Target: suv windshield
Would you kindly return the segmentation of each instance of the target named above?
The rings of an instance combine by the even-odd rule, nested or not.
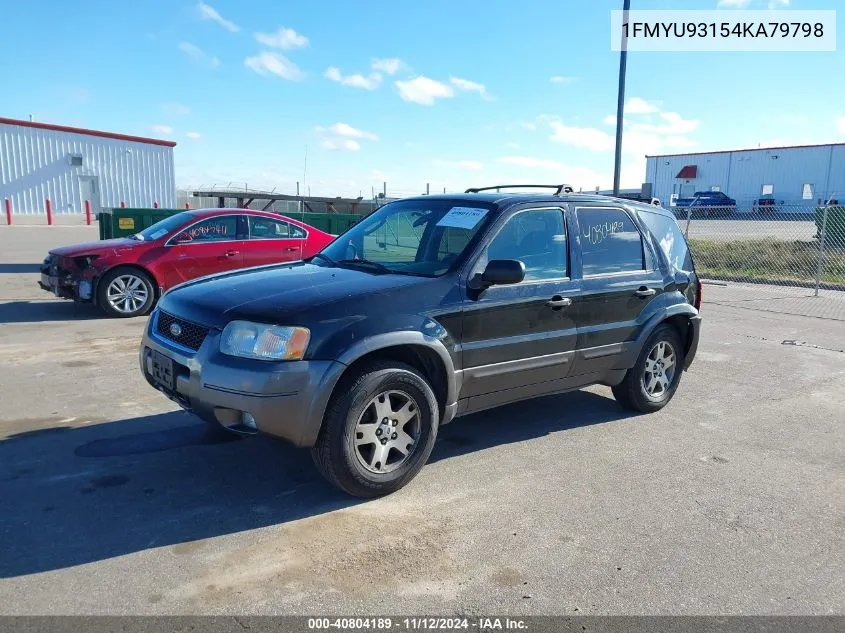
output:
[[[137,233],[128,237],[135,239],[142,241],[154,241],[167,235],[183,225],[193,217],[191,213],[182,212],[166,218]]]
[[[321,254],[342,266],[352,266],[371,271],[427,276],[443,275],[463,254],[472,240],[489,218],[490,207],[470,202],[464,203],[457,201],[413,199],[388,204],[355,225],[324,249]],[[322,257],[316,261],[325,261]]]

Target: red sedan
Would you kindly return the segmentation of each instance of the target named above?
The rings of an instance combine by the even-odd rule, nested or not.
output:
[[[179,284],[198,277],[242,268],[305,259],[321,250],[336,237],[287,217],[271,213],[242,209],[187,210],[169,217],[131,236],[57,248],[50,251],[41,268],[41,287],[59,297],[94,303],[112,317],[132,317],[147,314],[162,293]]]

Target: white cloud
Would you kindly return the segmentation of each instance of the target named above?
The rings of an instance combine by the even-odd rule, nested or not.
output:
[[[514,142],[508,142],[504,145],[510,149],[517,149],[519,148],[519,144]]]
[[[558,75],[550,77],[550,83],[561,84],[570,84],[576,81],[578,78],[571,76],[565,76]]]
[[[474,171],[479,171],[483,169],[483,166],[480,162],[471,160],[448,161],[444,160],[436,159],[431,162],[436,166],[441,167],[459,168]]]
[[[782,9],[790,5],[790,0],[770,0],[767,7],[771,10]]]
[[[633,123],[626,119],[624,123],[622,149],[625,154],[641,157],[647,154],[654,154],[671,149],[686,149],[696,146],[696,142],[686,136],[699,129],[700,120],[686,119],[676,112],[658,112],[659,123]],[[570,126],[554,119],[549,123],[553,132],[551,140],[556,142],[597,152],[609,152],[615,150],[615,136],[606,131],[591,127],[582,127]],[[608,125],[616,125],[616,116],[608,115],[602,121]],[[634,106],[643,111],[644,106]]]
[[[639,97],[631,97],[625,105],[625,112],[628,114],[649,114],[658,112],[659,108],[655,105]]]
[[[281,27],[274,33],[267,33],[257,32],[254,36],[257,41],[265,46],[287,50],[303,48],[309,45],[309,39],[305,36],[298,33],[294,30],[289,28]]]
[[[159,124],[151,126],[151,130],[156,134],[165,135],[169,135],[173,133],[173,129],[171,126]]]
[[[316,131],[320,133],[330,133],[339,137],[371,140],[376,141],[378,138],[376,134],[355,128],[343,122],[340,122],[328,127],[317,126]]]
[[[406,64],[399,58],[386,58],[382,59],[373,59],[372,66],[373,71],[382,72],[388,75],[393,75],[400,71],[408,68]]]
[[[467,92],[476,92],[485,100],[493,100],[493,98],[487,91],[486,87],[482,84],[468,80],[454,77],[450,77],[450,83],[459,90]]]
[[[202,20],[210,20],[215,22],[225,29],[231,32],[238,32],[241,28],[230,21],[223,18],[216,9],[207,4],[201,2],[196,5]]]
[[[380,85],[383,77],[378,73],[372,73],[366,76],[360,74],[346,75],[345,77],[337,67],[330,67],[325,71],[324,76],[332,81],[334,81],[346,86],[371,90],[377,89]]]
[[[209,55],[197,46],[191,43],[182,41],[178,46],[179,49],[195,62],[205,65],[213,69],[218,68],[221,64],[219,59],[215,56]]]
[[[245,59],[244,65],[260,75],[267,76],[274,75],[290,81],[302,81],[305,77],[305,73],[294,63],[280,54],[265,51],[254,57],[249,57]]]
[[[696,120],[686,120],[680,114],[673,112],[662,112],[658,115],[667,123],[658,125],[639,123],[631,126],[632,131],[665,135],[681,135],[688,134],[696,130],[700,126],[700,121]]]
[[[840,115],[835,118],[835,122],[838,132],[845,134],[845,116]]]
[[[186,137],[192,140],[198,140],[201,138],[201,134],[197,132],[193,131],[191,131],[186,133]]]
[[[750,3],[751,0],[719,0],[716,7],[732,8],[741,9],[747,7]]]
[[[538,170],[542,170],[550,173],[549,178],[554,178],[560,183],[564,183],[572,186],[577,190],[581,188],[589,191],[594,190],[595,186],[604,187],[613,180],[611,175],[580,165],[572,165],[553,160],[527,156],[507,156],[499,159],[499,163],[515,168],[520,168],[534,172]]]
[[[338,150],[357,151],[361,149],[360,140],[376,141],[379,138],[373,133],[356,128],[346,123],[340,122],[327,127],[319,126],[315,128],[316,132],[324,136],[320,146],[330,150]]]
[[[549,138],[553,141],[598,152],[611,151],[615,148],[615,140],[613,136],[601,130],[595,128],[568,126],[558,121],[554,121],[550,124],[553,130],[553,135]]]
[[[417,103],[423,105],[433,105],[436,99],[452,98],[455,93],[452,87],[444,83],[429,78],[421,75],[407,81],[396,81],[395,84],[399,92],[401,98],[406,101]]]
[[[176,116],[186,116],[190,114],[191,110],[186,106],[182,104],[176,103],[169,103],[164,106],[165,112],[171,115]]]
[[[520,126],[527,130],[534,131],[537,129],[537,125],[535,122],[529,121],[522,121],[521,123],[520,121]]]
[[[325,139],[321,142],[321,146],[329,150],[341,150],[356,151],[360,150],[361,146],[358,142],[350,139]]]

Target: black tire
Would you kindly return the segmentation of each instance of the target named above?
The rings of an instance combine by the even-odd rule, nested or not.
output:
[[[684,356],[684,351],[680,336],[676,328],[667,324],[658,326],[646,341],[634,366],[628,370],[622,382],[611,389],[619,404],[627,409],[644,413],[650,413],[662,409],[673,397],[678,387],[683,372]],[[656,347],[661,342],[671,345],[675,356],[674,372],[668,385],[661,393],[652,395],[646,390],[645,379],[647,375],[646,367],[649,356]]]
[[[156,285],[149,274],[144,271],[134,267],[120,266],[107,271],[97,283],[97,306],[110,317],[123,318],[131,318],[148,314],[156,302]],[[145,300],[137,305],[137,309],[119,310],[112,305],[108,297],[109,289],[114,281],[124,277],[131,277],[137,279],[145,292]]]
[[[353,375],[341,382],[330,400],[316,445],[311,449],[312,457],[320,473],[331,483],[352,496],[361,497],[374,497],[389,494],[403,487],[415,476],[427,461],[435,443],[439,422],[439,408],[434,392],[426,380],[416,369],[398,362],[378,361],[363,367]],[[388,391],[404,393],[413,399],[419,418],[418,434],[408,455],[393,471],[382,473],[373,472],[362,464],[355,443],[359,420],[375,398]]]

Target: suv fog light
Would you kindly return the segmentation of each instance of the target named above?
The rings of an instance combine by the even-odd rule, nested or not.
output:
[[[253,429],[257,430],[257,426],[256,422],[254,418],[250,413],[246,412],[242,412],[241,419],[242,417],[242,424],[247,427]]]

